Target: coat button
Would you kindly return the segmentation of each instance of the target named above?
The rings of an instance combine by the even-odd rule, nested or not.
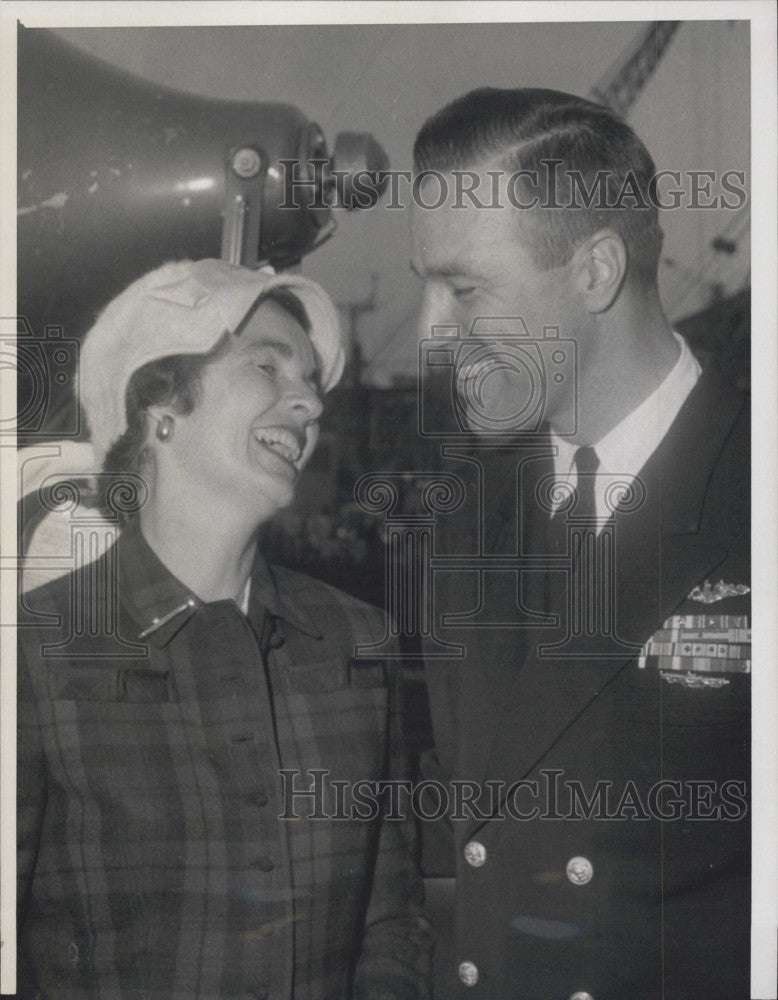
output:
[[[475,868],[481,867],[485,864],[487,857],[487,851],[483,844],[476,841],[470,841],[464,848],[464,855],[468,864]]]
[[[475,986],[479,979],[479,972],[477,967],[473,962],[467,961],[463,961],[459,966],[458,971],[458,975],[461,982],[465,985],[469,987]]]
[[[567,878],[575,885],[584,885],[591,881],[593,874],[593,864],[585,857],[578,856],[572,858],[567,862],[566,869]],[[575,994],[576,1000],[585,1000],[586,994]]]
[[[593,997],[588,992],[580,991],[573,994],[568,1000],[593,1000]]]
[[[274,868],[274,864],[271,858],[267,856],[261,856],[250,862],[251,866],[259,869],[264,872],[269,872]]]

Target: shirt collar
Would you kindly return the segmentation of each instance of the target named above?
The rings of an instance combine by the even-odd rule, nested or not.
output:
[[[661,442],[697,381],[701,372],[701,367],[689,348],[684,338],[674,332],[672,333],[680,348],[680,354],[674,366],[656,389],[634,410],[594,445],[600,464],[598,472],[634,478]],[[573,461],[578,445],[551,432],[551,438],[555,447],[554,466],[556,478],[567,478],[573,474]]]
[[[266,609],[270,614],[288,624],[304,634],[315,639],[323,639],[323,633],[307,612],[302,607],[294,606],[281,594],[275,574],[262,553],[257,549],[251,576],[251,587],[249,599],[249,618],[260,608]]]
[[[161,647],[167,645],[204,604],[191,589],[171,573],[157,556],[143,535],[136,517],[125,526],[118,540],[120,600],[138,626],[138,638]],[[272,570],[262,554],[257,551],[251,573],[246,610],[239,608],[257,625],[261,626],[266,611],[311,637],[321,638],[321,632],[305,611],[290,606],[281,596]]]

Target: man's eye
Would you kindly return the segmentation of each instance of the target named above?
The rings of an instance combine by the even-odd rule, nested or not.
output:
[[[268,374],[272,376],[277,374],[277,366],[274,362],[269,361],[265,362],[257,362],[256,367]]]
[[[463,287],[453,287],[452,292],[453,296],[458,300],[466,300],[474,295],[477,290],[476,286],[465,286]]]

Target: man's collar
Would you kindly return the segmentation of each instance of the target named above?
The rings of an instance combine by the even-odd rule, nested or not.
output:
[[[692,534],[699,531],[705,498],[712,470],[718,455],[745,405],[744,397],[729,386],[721,376],[709,371],[704,371],[682,404],[660,443],[638,472],[649,483],[660,483],[661,494],[659,498],[663,535]],[[575,450],[574,445],[571,450],[570,466]]]
[[[673,335],[680,348],[680,353],[673,367],[655,390],[634,410],[595,445],[603,472],[636,476],[662,441],[697,382],[701,373],[701,367],[683,338],[674,331]]]
[[[663,439],[698,380],[701,369],[682,336],[672,333],[680,348],[680,353],[673,367],[660,384],[646,399],[597,442],[592,443],[600,463],[600,473],[631,477],[636,476]],[[555,474],[559,479],[572,475],[574,456],[578,446],[567,439],[561,438],[552,432],[551,439],[556,448],[555,461]]]
[[[172,574],[155,553],[144,537],[137,519],[133,519],[124,527],[117,544],[119,560],[119,594],[121,602],[138,627],[137,637],[160,647],[166,646],[204,604],[190,588]],[[311,637],[321,638],[321,631],[304,611],[291,607],[281,596],[271,568],[258,550],[252,568],[248,616],[260,628],[267,612]]]

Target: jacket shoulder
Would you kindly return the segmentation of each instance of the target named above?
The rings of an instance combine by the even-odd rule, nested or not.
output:
[[[78,570],[68,572],[32,589],[23,592],[20,585],[17,608],[17,621],[19,626],[31,626],[41,623],[45,617],[55,615],[60,616],[66,614],[70,606],[73,590],[77,583]],[[50,617],[48,623],[51,624]]]
[[[741,536],[747,538],[750,534],[751,504],[751,408],[749,399],[738,395],[727,401],[736,411],[734,419],[713,465],[705,501],[705,516],[709,523],[715,522],[714,526],[718,533],[732,537]]]

